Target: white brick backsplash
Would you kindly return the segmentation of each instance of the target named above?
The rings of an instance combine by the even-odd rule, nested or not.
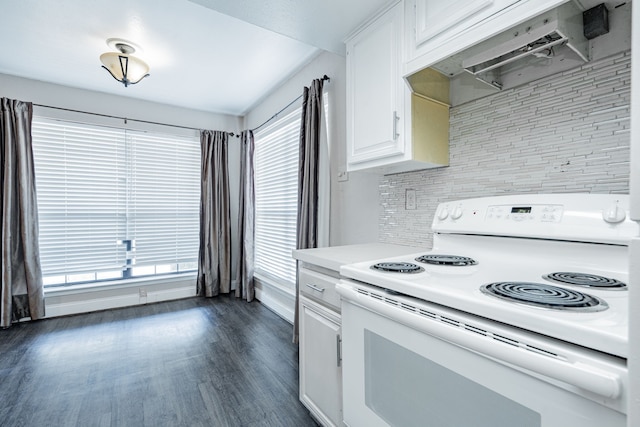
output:
[[[431,223],[438,204],[450,200],[515,193],[565,193],[570,192],[629,193],[630,52],[625,52],[484,98],[454,107],[450,110],[450,167],[384,176],[379,182],[379,237],[384,242],[430,247],[432,243]],[[416,190],[416,210],[405,210],[405,192],[408,188]]]

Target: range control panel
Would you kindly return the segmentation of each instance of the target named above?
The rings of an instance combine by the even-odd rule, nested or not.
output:
[[[522,222],[561,222],[564,206],[559,204],[534,205],[530,204],[526,205],[490,205],[480,209],[467,206],[463,203],[455,203],[451,205],[444,204],[439,207],[436,213],[436,222],[448,221],[469,221],[478,222],[479,219],[489,223]]]
[[[534,221],[543,222],[561,222],[563,211],[563,205],[519,205],[515,206],[511,205],[494,205],[487,208],[485,219],[487,221],[501,221],[530,222]]]
[[[639,234],[638,225],[628,218],[628,196],[609,194],[530,194],[528,195],[509,195],[460,200],[441,203],[436,210],[432,225],[433,231],[437,233],[493,235],[579,241],[589,241],[602,243],[627,244],[630,238]]]

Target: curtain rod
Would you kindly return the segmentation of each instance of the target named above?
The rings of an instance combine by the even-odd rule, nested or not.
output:
[[[157,122],[138,119],[134,119],[123,117],[104,114],[84,111],[72,109],[51,106],[34,103],[32,105],[40,107],[53,109],[77,113],[79,113],[109,118],[124,120],[125,124],[129,121],[157,125],[165,126],[190,130],[201,131],[201,129],[197,128],[190,127],[178,125],[169,124]],[[240,137],[232,132],[227,132],[230,136]]]
[[[273,115],[264,122],[258,126],[250,130],[254,132],[262,127],[268,123],[275,118],[284,111],[286,110],[293,104],[300,99],[304,95],[300,95],[292,101],[279,111]],[[322,75],[324,76],[320,79],[323,81],[330,81],[330,78],[326,75]]]
[[[138,119],[132,119],[124,117],[110,115],[65,108],[32,103],[32,105],[40,107],[54,109],[71,112],[91,115],[103,117],[123,120],[126,124],[128,120],[143,123],[192,130],[199,131],[202,129],[178,125],[175,125],[157,122]],[[257,127],[250,131],[256,131],[271,121],[293,104],[300,99],[304,95],[300,95],[286,106]],[[326,74],[320,79],[323,81],[330,81],[330,78]],[[230,136],[239,138],[241,136],[231,132],[227,132]]]

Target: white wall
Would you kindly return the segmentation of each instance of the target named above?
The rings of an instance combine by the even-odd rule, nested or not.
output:
[[[235,116],[218,114],[202,111],[194,110],[103,93],[75,88],[12,76],[0,74],[0,96],[55,107],[150,121],[201,129],[225,130],[235,132],[240,131],[241,119]],[[94,120],[99,123],[100,118],[84,115],[85,120]],[[127,89],[135,91],[135,86]]]
[[[179,134],[198,135],[197,129],[225,130],[237,133],[241,128],[241,118],[234,116],[200,111],[74,88],[0,74],[0,96],[48,106],[127,118],[195,128],[196,130],[146,124],[129,121],[125,125],[122,120],[39,107],[34,107],[34,114],[89,123],[101,124]],[[110,287],[82,287],[46,293],[46,306],[47,316],[56,316],[186,297],[196,295],[195,275],[181,276],[150,280],[138,280],[123,286],[119,285]],[[237,227],[237,198],[232,196],[238,193],[238,185],[239,145],[234,137],[229,143],[229,155],[232,231],[234,237]],[[234,248],[238,247],[233,238]],[[195,168],[200,168],[199,163]]]
[[[326,52],[322,52],[249,111],[245,118],[245,128],[253,129],[261,124],[302,94],[304,86],[309,86],[313,80],[326,74],[330,78],[330,82],[325,82],[325,91],[329,99],[329,110],[328,114],[331,173],[331,195],[330,242],[331,246],[378,241],[378,176],[363,174],[347,174],[347,181],[338,181],[338,175],[346,170],[346,144],[346,61],[344,57]],[[256,280],[256,296],[260,301],[287,320],[292,321],[295,295],[292,290],[275,287]]]
[[[376,175],[360,174],[348,174],[348,181],[338,181],[338,174],[346,170],[346,61],[344,57],[327,52],[322,52],[252,109],[245,116],[245,128],[252,129],[261,124],[302,94],[303,86],[309,86],[313,80],[326,74],[330,78],[330,82],[325,82],[325,88],[329,98],[329,113],[327,119],[329,123],[329,140],[331,147],[331,201],[330,242],[332,246],[338,245],[373,242],[378,242],[378,179]]]

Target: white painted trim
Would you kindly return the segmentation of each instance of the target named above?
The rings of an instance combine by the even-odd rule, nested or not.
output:
[[[295,294],[288,290],[281,289],[266,282],[258,279],[259,283],[262,287],[256,287],[255,292],[256,299],[257,299],[266,307],[293,325],[295,301]]]
[[[196,296],[195,276],[178,278],[164,278],[153,281],[135,281],[120,285],[87,287],[72,287],[45,292],[45,310],[47,318],[104,310],[191,297]]]
[[[122,280],[97,282],[73,285],[50,287],[44,287],[45,297],[102,291],[120,289],[124,289],[134,287],[141,287],[158,285],[179,284],[184,284],[191,283],[195,288],[197,277],[195,273],[187,273],[183,274],[178,274],[162,276],[145,277]]]

